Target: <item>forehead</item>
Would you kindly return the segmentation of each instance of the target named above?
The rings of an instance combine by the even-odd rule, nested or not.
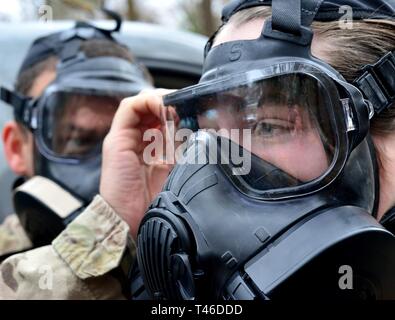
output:
[[[226,42],[234,41],[239,40],[252,40],[258,38],[262,30],[265,19],[260,17],[259,19],[255,19],[241,25],[235,25],[231,23],[226,24],[218,34],[214,42],[213,46],[216,46]]]

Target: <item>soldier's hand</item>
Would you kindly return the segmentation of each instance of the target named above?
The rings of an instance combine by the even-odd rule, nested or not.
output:
[[[115,115],[111,128],[103,144],[103,159],[100,190],[100,194],[109,204],[129,225],[132,236],[136,237],[139,225],[149,204],[160,191],[171,169],[170,165],[160,164],[144,164],[143,155],[144,149],[150,142],[143,141],[144,132],[149,129],[163,129],[163,121],[162,114],[165,110],[162,101],[162,96],[173,91],[161,89],[149,91],[145,91],[134,97],[123,99]]]

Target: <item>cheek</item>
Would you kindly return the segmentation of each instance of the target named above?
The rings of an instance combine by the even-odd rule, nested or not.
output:
[[[301,181],[305,182],[313,180],[319,177],[327,170],[329,165],[324,147],[319,137],[313,133],[309,133],[300,138],[296,138],[291,141],[282,144],[272,145],[273,146],[268,145],[265,149],[254,153],[262,158],[272,164]]]
[[[310,137],[301,142],[299,146],[295,147],[292,153],[295,154],[294,161],[291,162],[290,167],[291,172],[295,172],[295,177],[300,180],[305,182],[313,180],[319,177],[325,173],[329,166],[327,156],[323,144],[314,137]]]

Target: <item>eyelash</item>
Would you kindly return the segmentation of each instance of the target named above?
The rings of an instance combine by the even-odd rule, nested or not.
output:
[[[289,124],[287,125],[282,125],[277,123],[269,122],[271,121],[265,122],[265,120],[261,120],[253,124],[252,128],[254,135],[263,137],[264,138],[272,138],[279,137],[290,132],[292,128]],[[262,127],[264,130],[271,129],[270,133],[263,132],[265,133],[259,132],[256,131],[261,130],[262,130]],[[281,131],[280,133],[276,133],[275,130]]]

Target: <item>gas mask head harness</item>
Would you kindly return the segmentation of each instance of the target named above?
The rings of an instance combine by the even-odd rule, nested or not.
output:
[[[176,165],[162,191],[152,204],[141,224],[138,236],[138,266],[149,296],[158,299],[272,299],[285,297],[320,298],[395,298],[395,275],[391,270],[395,265],[394,236],[376,222],[378,194],[378,178],[374,153],[368,134],[370,118],[394,102],[394,86],[395,64],[391,53],[367,70],[353,86],[329,65],[311,54],[312,31],[310,26],[323,1],[272,1],[272,17],[266,20],[258,39],[226,42],[213,47],[208,43],[204,71],[199,84],[165,96],[164,104],[176,110],[181,128],[210,129],[190,136],[184,155],[184,164]],[[236,1],[224,8],[224,21],[243,8],[261,5],[266,1]],[[352,270],[352,290],[342,290],[341,279],[344,270]],[[235,146],[236,154],[247,155],[240,164],[233,161],[231,149]],[[246,130],[233,136],[220,133],[231,129]],[[193,162],[203,153],[206,161],[199,163]],[[221,161],[230,154],[230,161]]]
[[[135,95],[144,89],[153,87],[145,75],[143,67],[111,53],[101,56],[88,56],[83,48],[84,42],[92,40],[105,40],[118,43],[111,34],[121,28],[121,20],[117,19],[115,30],[105,30],[83,22],[77,23],[74,28],[38,39],[33,44],[22,66],[21,72],[52,55],[57,57],[59,61],[56,70],[56,78],[45,90],[40,97],[33,99],[5,89],[1,88],[1,99],[14,107],[15,119],[31,130],[34,136],[35,147],[34,156],[35,174],[50,179],[58,184],[81,203],[80,210],[61,217],[57,214],[51,215],[52,210],[43,207],[42,198],[50,198],[47,194],[39,200],[17,190],[14,197],[16,211],[35,244],[44,244],[53,239],[64,227],[72,219],[98,194],[101,165],[101,149],[103,140],[110,128],[112,119],[121,100],[126,97]],[[34,215],[30,208],[36,207]]]

